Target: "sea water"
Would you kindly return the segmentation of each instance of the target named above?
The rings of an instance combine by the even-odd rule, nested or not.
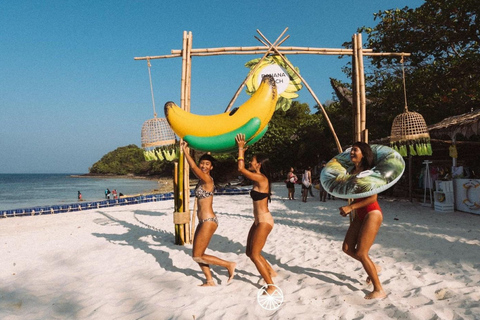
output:
[[[41,206],[57,205],[68,204],[77,202],[78,191],[81,191],[83,201],[96,201],[105,199],[105,190],[108,188],[111,192],[116,188],[117,194],[132,195],[146,193],[155,189],[160,189],[158,180],[124,178],[82,177],[75,177],[75,174],[0,174],[0,210],[19,209]]]

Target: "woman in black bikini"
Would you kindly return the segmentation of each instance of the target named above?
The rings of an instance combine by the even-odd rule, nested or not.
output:
[[[254,215],[254,222],[250,229],[247,240],[246,254],[252,260],[267,285],[273,285],[272,277],[276,276],[276,272],[272,268],[261,253],[269,234],[273,228],[274,222],[273,218],[268,208],[268,201],[270,201],[271,191],[271,187],[269,167],[269,159],[262,155],[254,155],[250,163],[248,171],[245,167],[244,158],[245,134],[239,134],[235,137],[238,147],[238,171],[254,183],[250,195],[253,201]],[[275,291],[275,286],[269,286],[266,291],[270,294]]]
[[[188,146],[186,142],[180,143],[186,158],[193,172],[198,177],[199,181],[195,189],[195,196],[197,200],[197,214],[199,222],[194,235],[192,255],[194,261],[198,263],[206,277],[206,282],[200,286],[215,286],[209,266],[210,264],[217,265],[224,267],[228,270],[229,277],[227,283],[229,283],[233,280],[236,263],[234,262],[223,260],[214,256],[205,254],[205,252],[212,237],[218,226],[218,221],[213,210],[214,181],[210,174],[213,168],[214,158],[208,154],[204,154],[199,160],[198,167],[188,152]]]
[[[368,275],[367,279],[367,283],[372,282],[374,287],[373,291],[365,296],[365,299],[380,299],[386,297],[385,293],[378,277],[378,273],[381,268],[371,260],[368,254],[378,232],[383,219],[382,213],[377,201],[377,194],[365,198],[357,199],[351,204],[340,208],[340,215],[346,216],[356,209],[355,216],[348,230],[343,243],[343,251],[355,259],[361,262]],[[351,174],[357,174],[373,167],[374,155],[369,145],[363,142],[355,142],[352,147],[350,153],[351,160],[355,166]]]

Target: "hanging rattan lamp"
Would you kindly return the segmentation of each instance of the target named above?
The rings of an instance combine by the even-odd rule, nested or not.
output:
[[[403,113],[396,116],[392,125],[390,139],[390,145],[404,157],[418,155],[423,156],[432,154],[430,143],[430,135],[429,135],[426,123],[422,115],[416,112],[409,111],[407,104],[405,78],[405,73],[403,63],[403,55],[401,61],[402,65],[403,81],[405,108]]]
[[[154,113],[154,118],[149,120],[145,121],[142,127],[141,134],[141,145],[143,149],[148,150],[157,147],[165,146],[175,144],[176,140],[176,136],[165,118],[158,118],[155,109],[155,102],[154,98],[152,81],[150,68],[151,68],[150,60],[147,59],[149,75],[151,92],[153,109]]]
[[[176,138],[174,133],[165,118],[159,118],[155,117],[144,122],[141,132],[141,144],[142,148],[146,149],[163,146],[175,144]]]
[[[408,110],[407,102],[405,78],[404,63],[404,56],[401,57],[402,69],[405,109],[403,113],[396,116],[392,125],[390,140],[390,146],[397,151],[404,157],[408,157],[408,164],[409,198],[412,203],[412,190],[413,186],[412,179],[412,157],[417,155],[422,156],[431,155],[432,151],[430,143],[430,138],[425,120],[422,115],[416,112],[412,112]]]

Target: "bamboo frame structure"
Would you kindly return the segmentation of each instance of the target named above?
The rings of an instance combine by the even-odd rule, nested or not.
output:
[[[334,137],[338,151],[342,153],[342,147],[337,137],[332,124],[323,106],[309,85],[285,57],[285,55],[303,54],[326,55],[351,55],[354,66],[353,88],[354,110],[354,140],[368,141],[368,131],[366,127],[366,106],[365,83],[363,60],[363,56],[409,56],[409,53],[384,53],[362,48],[362,40],[359,34],[353,36],[353,49],[301,47],[279,47],[283,42],[289,38],[288,36],[280,40],[289,28],[285,28],[281,35],[272,43],[257,29],[257,33],[263,38],[254,37],[265,46],[239,47],[228,47],[196,49],[192,49],[192,32],[183,31],[183,48],[179,50],[171,50],[171,54],[166,55],[139,57],[134,57],[134,60],[146,60],[176,58],[182,57],[181,102],[181,107],[190,113],[191,71],[191,60],[193,56],[240,55],[252,55],[263,54],[262,61],[270,54],[276,54],[282,58],[301,80],[319,106],[325,118]],[[189,167],[181,150],[178,163],[175,164],[174,182],[175,204],[175,212],[189,212]],[[183,226],[175,224],[176,244],[182,244],[189,239],[189,233],[190,223]],[[256,69],[255,66],[249,73],[231,100],[227,108],[229,110],[240,93],[246,82]]]

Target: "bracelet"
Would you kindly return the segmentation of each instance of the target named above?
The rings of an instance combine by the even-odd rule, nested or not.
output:
[[[238,157],[237,160],[240,160],[238,161],[243,160],[244,160],[244,157]]]

